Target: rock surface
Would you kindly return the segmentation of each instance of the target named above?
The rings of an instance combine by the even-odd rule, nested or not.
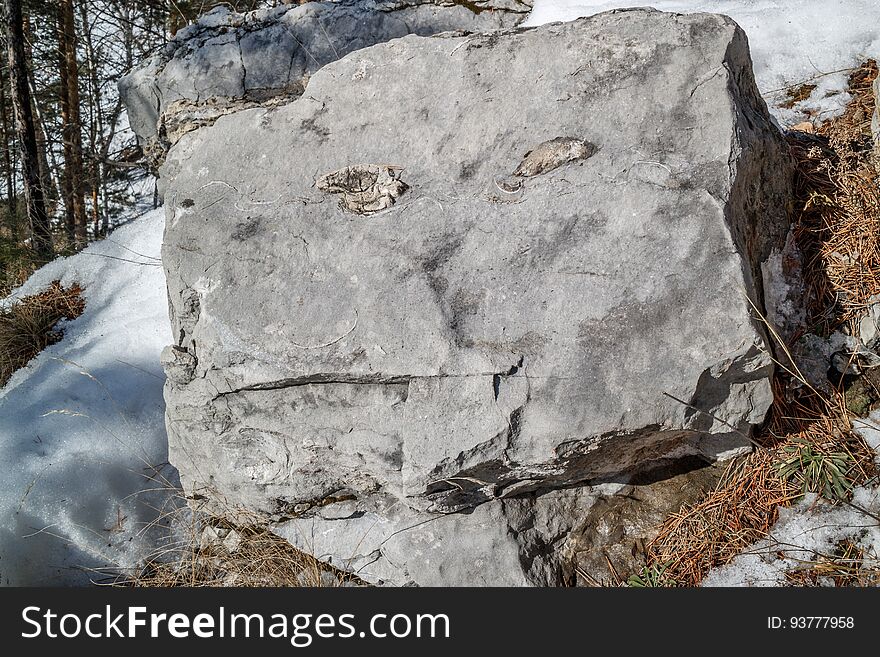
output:
[[[559,547],[607,487],[621,487],[639,471],[697,454],[711,459],[747,445],[744,435],[763,420],[772,399],[767,341],[748,300],[763,308],[762,266],[785,245],[792,166],[753,81],[746,36],[728,17],[634,10],[612,12],[574,22],[484,35],[403,38],[357,51],[313,74],[303,97],[273,107],[241,110],[180,138],[165,162],[167,224],[163,256],[177,345],[165,351],[168,448],[189,492],[210,499],[218,511],[259,510],[278,523],[278,531],[296,545],[369,581],[401,585],[556,584],[564,576]]]
[[[598,491],[594,502],[568,534],[560,548],[564,557],[566,582],[582,586],[613,586],[628,579],[629,575],[640,573],[646,564],[648,547],[657,536],[665,520],[673,513],[679,512],[684,504],[693,504],[715,488],[727,466],[706,467],[695,458],[676,462],[671,469],[662,468],[658,471],[641,473],[625,487],[603,494]]]
[[[513,26],[524,19],[531,7],[532,0],[340,0],[281,7],[240,14],[219,6],[177,34],[171,42],[144,65],[120,81],[119,89],[128,109],[131,126],[153,164],[160,164],[169,146],[187,132],[212,123],[218,117],[240,109],[265,103],[269,98],[288,99],[301,95],[309,76],[323,66],[355,50],[410,34],[427,35],[454,30],[478,32]]]

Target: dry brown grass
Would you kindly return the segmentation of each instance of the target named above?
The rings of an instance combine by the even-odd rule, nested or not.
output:
[[[683,586],[697,586],[710,569],[727,563],[750,545],[764,538],[777,519],[779,508],[801,498],[804,492],[822,492],[823,481],[783,476],[781,465],[804,449],[821,457],[843,454],[846,468],[842,473],[847,489],[871,481],[877,474],[873,451],[855,431],[841,406],[829,406],[827,400],[816,399],[813,408],[805,405],[810,401],[778,402],[774,407],[772,417],[761,438],[765,445],[746,457],[732,462],[713,491],[695,505],[689,505],[667,518],[658,535],[648,547],[648,566],[665,565],[665,576]],[[784,434],[774,433],[773,426],[790,428],[796,424],[799,428]]]
[[[786,90],[786,100],[779,105],[784,108],[791,108],[797,103],[809,98],[813,91],[817,88],[817,84],[804,83]]]
[[[764,537],[778,517],[778,508],[795,496],[794,489],[779,477],[774,466],[775,454],[770,450],[761,450],[731,464],[718,485],[705,499],[693,506],[686,506],[668,518],[648,550],[648,565],[664,564],[666,576],[682,586],[696,586],[712,567],[726,563],[748,546]]]
[[[357,582],[356,578],[335,571],[310,556],[295,549],[290,543],[274,534],[263,524],[232,527],[220,520],[214,530],[226,540],[206,541],[194,536],[191,544],[183,547],[170,559],[157,558],[149,561],[141,572],[118,581],[117,585],[135,587],[292,587],[340,586],[349,581]]]
[[[81,288],[75,284],[67,288],[63,287],[59,281],[54,281],[47,290],[38,294],[22,298],[7,309],[0,310],[0,386],[4,385],[16,370],[24,366],[44,348],[60,340],[62,333],[55,328],[60,319],[74,319],[83,313],[85,306]]]
[[[797,243],[805,257],[805,279],[811,294],[811,311],[825,334],[857,319],[864,311],[871,296],[880,293],[880,181],[871,130],[871,119],[875,101],[871,85],[877,74],[877,63],[871,60],[850,74],[850,92],[852,99],[844,115],[820,125],[815,136],[792,132],[789,142],[798,165],[798,181],[794,220]]]
[[[850,540],[839,542],[833,554],[819,555],[816,560],[804,562],[798,567],[786,572],[786,578],[789,583],[796,586],[819,586],[828,581],[839,587],[855,586],[860,587],[873,587],[880,586],[880,562],[867,555],[862,547]]]
[[[180,490],[175,502],[160,518],[163,524],[170,527],[166,545],[160,549],[136,572],[108,578],[107,584],[119,587],[317,587],[360,586],[365,585],[357,576],[339,570],[297,549],[290,543],[272,532],[265,517],[246,510],[227,510],[218,517],[216,509],[209,515],[195,499],[186,500]]]
[[[877,476],[873,452],[854,431],[842,392],[820,393],[805,385],[798,388],[788,385],[797,372],[780,372],[774,382],[775,405],[758,441],[762,446],[746,458],[732,462],[716,488],[697,504],[686,506],[668,518],[648,550],[648,568],[663,567],[664,577],[682,586],[697,586],[711,568],[727,563],[747,547],[765,537],[777,518],[779,508],[799,499],[805,491],[827,492],[828,474],[819,470],[820,477],[810,478],[805,471],[786,476],[785,460],[838,458],[845,488],[866,483]],[[789,141],[798,169],[793,221],[797,243],[804,256],[804,275],[809,295],[808,308],[812,330],[825,336],[842,327],[852,332],[873,295],[880,293],[880,176],[870,126],[875,101],[871,85],[879,71],[872,59],[849,76],[852,99],[845,113],[809,133],[790,133]],[[852,544],[842,554],[823,559],[788,574],[792,584],[814,584],[822,577],[830,577],[837,585],[878,581],[876,565],[869,567]],[[789,97],[796,98],[804,91],[798,86]]]
[[[0,298],[4,298],[9,295],[12,291],[23,284],[34,271],[36,267],[33,261],[23,256],[19,257],[5,257],[6,255],[0,251]]]

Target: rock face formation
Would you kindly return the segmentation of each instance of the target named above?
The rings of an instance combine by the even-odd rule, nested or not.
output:
[[[128,110],[131,126],[154,164],[160,164],[169,146],[187,132],[215,121],[217,117],[245,107],[297,97],[305,88],[309,76],[323,66],[355,50],[410,34],[430,35],[449,30],[485,31],[517,25],[529,12],[533,0],[338,0],[331,2],[314,2],[295,7],[287,6],[241,14],[219,6],[180,32],[166,47],[118,85]]]
[[[164,353],[170,455],[188,489],[223,512],[242,508],[265,514],[292,543],[370,581],[398,585],[559,584],[568,534],[599,494],[630,481],[634,473],[697,455],[708,460],[741,449],[770,406],[772,365],[767,339],[751,308],[765,306],[761,266],[785,244],[792,165],[754,84],[746,36],[728,17],[634,10],[612,12],[570,23],[476,35],[408,36],[354,52],[315,71],[298,100],[231,113],[178,139],[160,172],[166,182],[167,227],[163,251],[176,343]]]

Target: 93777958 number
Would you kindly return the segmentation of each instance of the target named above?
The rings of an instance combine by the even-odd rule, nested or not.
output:
[[[855,625],[853,617],[843,616],[797,616],[785,617],[771,616],[767,618],[767,625],[768,629],[853,629]]]

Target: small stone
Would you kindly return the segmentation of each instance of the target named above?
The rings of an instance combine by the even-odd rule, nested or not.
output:
[[[794,131],[802,132],[810,134],[815,134],[816,130],[814,124],[809,121],[805,121],[794,125],[791,129]]]
[[[240,546],[243,540],[243,538],[239,532],[235,530],[229,530],[225,537],[223,538],[222,543],[223,546],[226,550],[230,554],[236,551]]]
[[[201,533],[199,543],[201,549],[206,550],[217,547],[222,544],[222,540],[225,532],[222,530],[212,526],[206,526]]]
[[[348,518],[357,512],[357,505],[355,501],[351,500],[346,500],[321,507],[320,512],[321,517],[328,520],[332,520]]]
[[[339,577],[334,573],[329,571],[322,571],[320,577],[320,585],[323,587],[338,587],[340,583]]]
[[[869,301],[870,305],[866,315],[859,321],[859,338],[862,344],[869,349],[876,349],[880,336],[880,295],[874,295]]]

